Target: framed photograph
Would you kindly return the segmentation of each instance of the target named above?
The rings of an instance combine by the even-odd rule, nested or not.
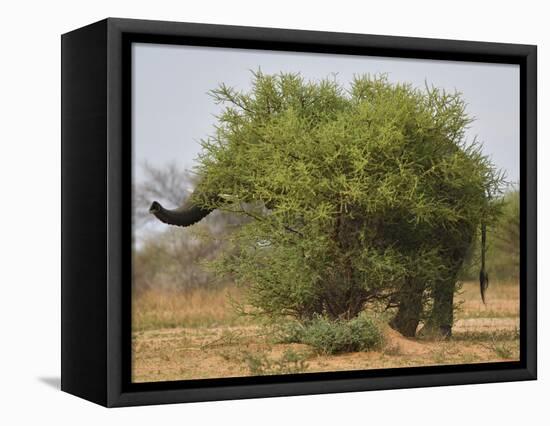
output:
[[[536,46],[121,19],[110,18],[62,35],[62,390],[106,406],[120,406],[525,380],[536,380]]]

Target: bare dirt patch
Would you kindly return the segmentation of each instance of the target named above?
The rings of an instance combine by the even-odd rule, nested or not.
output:
[[[133,332],[133,381],[144,382],[293,373],[357,370],[435,365],[496,362],[519,360],[519,293],[516,285],[501,286],[488,293],[488,305],[476,305],[479,295],[476,284],[466,284],[461,295],[463,302],[453,329],[453,337],[448,340],[408,339],[388,327],[384,330],[385,338],[384,347],[378,351],[349,353],[329,356],[320,355],[307,345],[274,343],[270,333],[256,324],[242,325],[218,306],[215,310],[215,321],[203,321],[203,312],[196,302],[197,297],[193,298],[192,312],[180,312],[170,315],[169,327],[152,328],[152,324],[161,325],[162,315],[155,312],[142,313],[140,321],[147,317],[156,319]],[[173,327],[175,315],[186,320],[189,325]],[[200,316],[200,321],[191,315],[194,311]],[[178,308],[185,308],[184,302],[178,302]],[[166,312],[165,307],[157,306],[162,312]]]

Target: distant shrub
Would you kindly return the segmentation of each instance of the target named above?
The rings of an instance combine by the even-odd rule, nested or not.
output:
[[[332,320],[323,316],[316,316],[311,320],[303,324],[296,322],[291,322],[284,325],[280,328],[280,341],[284,343],[302,343],[312,346],[318,352],[327,355],[347,352],[370,351],[381,347],[384,340],[383,335],[375,321],[371,318],[363,315],[349,320]]]

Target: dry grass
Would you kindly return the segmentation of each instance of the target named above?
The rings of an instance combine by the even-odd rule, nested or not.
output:
[[[219,291],[163,292],[147,292],[135,298],[133,306],[133,381],[140,382],[225,377],[294,372],[310,372],[386,368],[431,365],[495,362],[519,359],[519,289],[517,283],[492,283],[487,293],[487,306],[480,301],[478,283],[465,283],[457,299],[461,306],[457,314],[452,339],[443,341],[408,339],[388,328],[386,333],[386,346],[379,351],[351,353],[334,356],[319,356],[306,345],[296,344],[274,344],[270,336],[259,326],[236,314],[229,300],[243,296],[235,289]]]
[[[457,317],[462,319],[475,318],[519,318],[519,286],[517,282],[496,282],[491,284],[487,291],[486,298],[486,304],[484,305],[480,296],[479,284],[474,282],[466,282],[457,296],[460,306]]]
[[[173,291],[149,291],[141,293],[133,298],[132,309],[132,326],[134,331],[181,327],[211,327],[221,325],[233,325],[243,323],[243,318],[239,317],[232,305],[232,300],[237,300],[241,297],[239,290],[235,288],[227,288],[220,290],[193,290],[181,292]]]

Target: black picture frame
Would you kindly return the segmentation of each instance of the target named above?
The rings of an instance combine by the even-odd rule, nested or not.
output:
[[[536,229],[537,107],[537,46],[525,45],[383,36],[137,20],[110,18],[62,35],[62,373],[61,384],[62,390],[108,407],[200,401],[451,385],[536,379],[537,329],[536,313],[537,257]],[[130,322],[131,274],[131,124],[130,47],[133,42],[193,45],[393,57],[518,64],[520,68],[520,205],[521,227],[520,316],[520,361],[495,363],[253,377],[228,378],[150,383],[130,383],[131,346]]]

